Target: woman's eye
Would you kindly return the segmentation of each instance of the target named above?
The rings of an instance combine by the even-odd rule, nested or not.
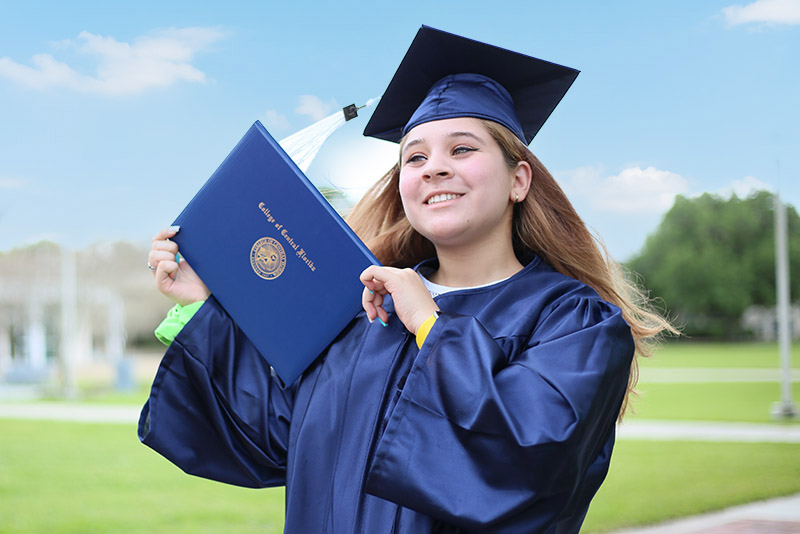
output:
[[[406,163],[413,163],[420,162],[425,160],[424,156],[420,154],[414,154],[407,158]]]
[[[453,151],[454,154],[462,154],[478,150],[479,149],[471,147],[465,146],[457,146]]]

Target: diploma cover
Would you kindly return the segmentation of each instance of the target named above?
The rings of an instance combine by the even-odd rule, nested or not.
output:
[[[261,124],[257,121],[174,221],[182,229],[173,239],[178,243],[181,253],[206,284],[215,297],[272,367],[286,385],[292,384],[361,309],[362,286],[358,276],[367,266],[381,264]]]

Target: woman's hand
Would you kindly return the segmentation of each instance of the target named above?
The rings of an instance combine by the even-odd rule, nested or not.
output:
[[[204,283],[184,259],[177,260],[178,250],[178,244],[169,239],[177,233],[180,228],[175,226],[159,231],[152,240],[152,248],[148,257],[148,265],[155,269],[153,273],[158,290],[180,305],[187,305],[194,302],[206,300],[211,293]]]
[[[384,295],[391,294],[396,314],[405,326],[411,333],[416,335],[418,329],[424,321],[439,309],[418,274],[412,269],[400,269],[389,267],[370,266],[362,272],[360,279],[365,287],[362,297],[362,305],[370,321],[377,318],[385,324],[388,320],[388,314],[382,307]]]

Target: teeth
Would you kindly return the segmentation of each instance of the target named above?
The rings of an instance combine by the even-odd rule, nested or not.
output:
[[[454,199],[459,197],[462,195],[447,193],[443,194],[435,195],[427,200],[426,204],[430,205],[448,200]]]

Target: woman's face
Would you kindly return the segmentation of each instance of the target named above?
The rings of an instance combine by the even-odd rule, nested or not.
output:
[[[438,247],[461,247],[481,244],[487,239],[511,239],[511,231],[515,181],[514,172],[507,167],[500,147],[480,121],[473,118],[453,118],[423,123],[409,132],[401,149],[399,189],[406,215],[411,225]]]

